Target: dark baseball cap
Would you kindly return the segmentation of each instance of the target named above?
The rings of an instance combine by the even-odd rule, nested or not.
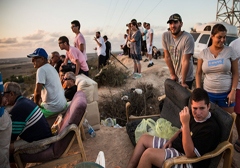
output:
[[[172,21],[178,21],[182,22],[182,19],[180,15],[176,13],[170,16],[168,21],[167,24],[171,22]]]

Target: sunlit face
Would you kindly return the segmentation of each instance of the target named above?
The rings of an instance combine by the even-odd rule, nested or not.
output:
[[[183,25],[183,23],[179,21],[170,21],[169,26],[170,30],[173,35],[178,35],[180,33],[182,25]]]
[[[38,68],[42,66],[44,63],[44,57],[40,56],[37,56],[32,58],[32,62],[34,66],[34,68]]]
[[[64,84],[66,87],[70,87],[72,85],[73,81],[72,78],[71,80],[67,74],[65,74],[64,79]]]
[[[131,28],[134,32],[135,31],[137,30],[136,25],[131,24]]]
[[[71,28],[74,33],[76,33],[78,30],[78,26],[74,25],[76,24],[71,24]]]
[[[61,50],[64,50],[65,49],[65,45],[64,42],[63,42],[60,40],[58,40],[58,43]]]
[[[197,102],[196,103],[193,99],[192,101],[191,107],[192,109],[192,113],[194,117],[197,121],[201,121],[205,119],[209,114],[210,105],[211,104],[207,105],[204,100]]]
[[[96,33],[96,38],[99,38],[100,36],[100,34],[98,33]]]
[[[224,47],[224,44],[226,40],[226,31],[221,31],[219,32],[213,36],[214,35],[211,35],[212,41],[212,45],[214,45],[216,47],[220,48]]]
[[[65,74],[64,73],[60,71],[59,74],[60,80],[63,85],[64,82],[64,78]]]
[[[52,54],[51,57],[51,59],[53,63],[57,63],[58,59],[58,56],[54,54]]]

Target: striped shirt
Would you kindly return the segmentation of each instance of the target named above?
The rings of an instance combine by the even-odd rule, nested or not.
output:
[[[49,126],[46,119],[38,106],[32,101],[22,96],[18,96],[16,100],[14,105],[10,112],[10,113],[12,120],[12,135],[11,139],[12,141],[16,140],[18,136],[22,139],[28,142],[30,142],[40,140],[52,136],[50,127]]]

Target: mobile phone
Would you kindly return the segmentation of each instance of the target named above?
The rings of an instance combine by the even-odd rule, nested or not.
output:
[[[228,98],[224,99],[225,104],[229,104],[228,103],[229,98],[227,97]]]

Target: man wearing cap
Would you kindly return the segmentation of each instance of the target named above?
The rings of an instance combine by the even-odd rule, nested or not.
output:
[[[72,31],[76,34],[74,41],[74,47],[78,48],[82,53],[84,57],[86,60],[87,62],[86,46],[86,42],[84,37],[80,31],[80,26],[81,28],[80,22],[77,20],[75,20],[71,22],[71,27]]]
[[[64,91],[61,84],[59,76],[56,70],[48,62],[48,55],[44,49],[42,48],[37,48],[33,53],[28,55],[29,58],[32,58],[32,62],[34,66],[34,68],[37,68],[36,77],[36,85],[34,93],[34,101],[41,109],[45,117],[48,117],[56,114],[63,111],[67,106],[67,102],[64,95]]]
[[[194,78],[193,73],[193,65],[192,56],[194,52],[194,40],[191,34],[188,33],[184,31],[180,31],[183,24],[181,16],[178,14],[174,14],[172,15],[171,15],[167,23],[169,24],[170,31],[163,33],[162,38],[162,47],[164,51],[165,56],[165,60],[167,64],[171,74],[171,79],[181,83],[183,87],[191,89]]]
[[[75,47],[70,46],[69,43],[69,39],[65,36],[61,36],[58,40],[59,46],[61,50],[66,50],[66,56],[65,60],[63,64],[66,65],[67,65],[69,60],[74,64],[75,64],[75,76],[76,76],[83,73],[84,75],[88,76],[88,72],[89,70],[88,66],[86,62],[86,60],[83,54],[80,50]]]

